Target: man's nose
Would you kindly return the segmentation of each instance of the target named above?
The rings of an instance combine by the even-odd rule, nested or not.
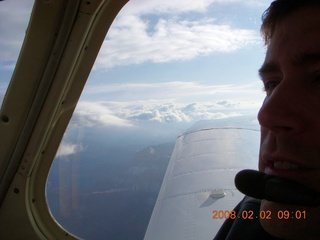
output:
[[[280,133],[295,134],[300,132],[303,128],[303,105],[306,100],[301,99],[301,94],[298,88],[285,83],[280,83],[273,91],[270,95],[266,97],[262,105],[258,114],[258,119],[261,126],[275,133]]]

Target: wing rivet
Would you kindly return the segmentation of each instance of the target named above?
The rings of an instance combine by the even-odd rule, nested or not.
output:
[[[215,190],[211,192],[210,197],[213,198],[222,198],[226,196],[226,192],[223,190]]]

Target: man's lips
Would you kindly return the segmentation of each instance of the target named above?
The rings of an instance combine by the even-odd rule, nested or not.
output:
[[[296,179],[301,177],[301,175],[307,174],[308,170],[310,170],[310,168],[306,167],[304,163],[301,163],[294,159],[283,156],[265,155],[263,157],[264,172],[267,174],[271,174],[277,176],[288,177],[292,179]]]
[[[271,161],[271,166],[275,169],[286,170],[295,169],[293,170],[299,169],[299,166],[297,164],[285,161],[273,161],[272,163]]]
[[[295,159],[285,156],[276,155],[268,154],[264,154],[262,158],[263,163],[265,167],[269,167],[274,169],[277,170],[299,170],[308,169],[303,161],[299,161]]]
[[[263,172],[267,174],[268,175],[273,175],[275,176],[287,178],[301,183],[305,185],[307,185],[312,184],[314,175],[314,169],[310,167],[309,167],[304,163],[299,163],[302,162],[295,159],[281,156],[264,155],[268,157],[263,159]]]

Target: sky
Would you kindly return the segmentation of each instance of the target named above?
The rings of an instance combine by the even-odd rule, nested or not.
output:
[[[126,129],[150,126],[162,127],[176,135],[197,121],[219,119],[238,116],[256,115],[265,95],[257,72],[264,59],[265,50],[259,31],[263,11],[267,8],[271,1],[267,0],[169,0],[131,0],[123,9],[115,20],[103,44],[73,118],[70,126],[118,128]],[[0,13],[4,21],[0,21],[0,103],[3,96],[16,62],[25,32],[33,1],[29,0],[5,0],[0,3]],[[182,127],[176,132],[179,122]]]
[[[264,96],[257,72],[263,61],[265,49],[263,45],[259,31],[262,13],[267,7],[269,2],[261,3],[261,1],[215,0],[181,1],[131,0],[120,13],[110,30],[99,54],[81,101],[77,109],[80,115],[92,123],[93,119],[87,117],[104,112],[103,117],[96,119],[94,124],[121,126],[129,126],[148,121],[163,123],[191,122],[251,114],[255,115],[260,106]]]

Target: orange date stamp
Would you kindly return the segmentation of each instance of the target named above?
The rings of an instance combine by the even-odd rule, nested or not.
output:
[[[302,211],[298,210],[294,211],[284,210],[280,210],[275,213],[274,213],[270,210],[262,210],[258,212],[254,212],[253,210],[244,210],[240,212],[236,212],[235,210],[214,210],[213,209],[212,214],[213,212],[212,219],[236,219],[251,220],[258,219],[269,220],[276,219],[283,220],[294,219],[298,220],[307,218],[306,213],[306,211]]]

